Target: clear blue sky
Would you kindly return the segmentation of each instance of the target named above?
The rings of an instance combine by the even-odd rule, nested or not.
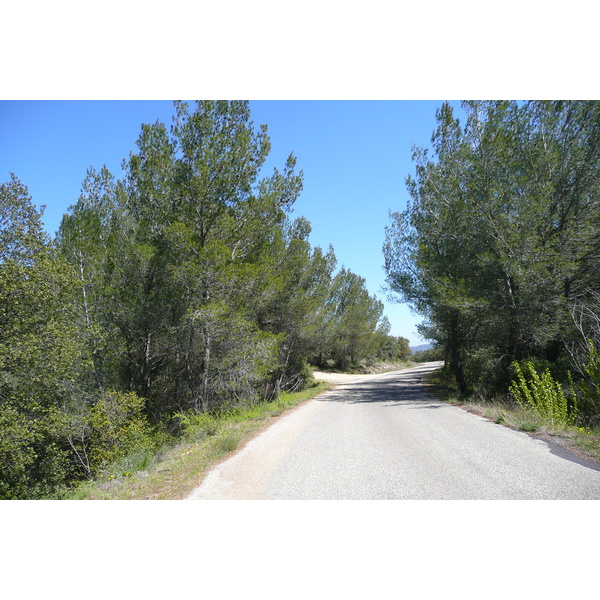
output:
[[[365,279],[369,291],[385,303],[385,312],[392,325],[391,334],[405,336],[413,346],[422,343],[415,329],[420,318],[411,314],[408,306],[388,302],[381,290],[384,280],[382,246],[390,211],[404,210],[408,196],[405,185],[405,177],[414,170],[411,155],[413,144],[428,145],[435,126],[435,111],[442,101],[299,101],[278,100],[274,101],[251,101],[252,121],[268,124],[273,149],[262,173],[269,174],[275,166],[282,167],[289,153],[293,152],[304,175],[304,190],[294,207],[293,216],[305,216],[312,224],[311,244],[326,249],[332,243],[339,263]],[[0,101],[0,181],[7,181],[13,171],[28,188],[37,206],[46,205],[44,223],[51,236],[58,228],[62,216],[77,200],[87,168],[107,166],[116,177],[122,176],[121,162],[135,146],[142,124],[159,120],[170,126],[173,109],[171,101]]]

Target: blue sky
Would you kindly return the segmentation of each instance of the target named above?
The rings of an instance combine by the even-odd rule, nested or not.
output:
[[[332,244],[339,263],[365,279],[367,288],[383,302],[392,327],[391,334],[407,337],[413,346],[423,342],[415,330],[420,318],[412,314],[408,306],[389,302],[381,290],[385,280],[382,249],[389,211],[404,210],[408,196],[404,178],[414,170],[411,155],[413,144],[428,145],[435,125],[435,111],[442,101],[350,101],[251,101],[252,121],[268,124],[273,149],[262,173],[269,174],[275,166],[282,168],[290,152],[297,157],[297,168],[304,171],[304,188],[291,216],[305,216],[312,224],[311,244],[325,248]],[[58,228],[62,216],[77,200],[86,171],[91,166],[99,169],[104,163],[117,178],[122,174],[121,161],[133,150],[142,124],[159,120],[170,126],[173,109],[171,101],[0,101],[0,178],[6,182],[13,171],[28,188],[36,205],[46,205],[44,223],[51,236]]]

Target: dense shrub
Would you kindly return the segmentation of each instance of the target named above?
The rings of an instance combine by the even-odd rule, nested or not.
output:
[[[80,406],[77,412],[73,411],[66,420],[66,436],[74,459],[83,475],[90,477],[97,473],[99,469],[132,452],[152,446],[151,430],[144,412],[144,400],[132,392],[126,393],[110,391],[105,393],[90,407]]]
[[[562,385],[553,378],[548,368],[539,375],[532,363],[527,362],[528,377],[526,377],[518,363],[512,364],[518,378],[510,384],[510,391],[515,400],[524,408],[532,408],[541,418],[549,420],[554,425],[573,425],[577,416],[577,399],[572,380],[570,380],[570,403],[563,391]]]

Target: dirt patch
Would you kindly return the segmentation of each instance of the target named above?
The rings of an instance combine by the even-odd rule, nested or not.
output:
[[[356,382],[370,375],[358,374],[335,373],[323,372],[314,372],[313,375],[316,381],[324,381],[334,385],[338,385],[348,383]]]

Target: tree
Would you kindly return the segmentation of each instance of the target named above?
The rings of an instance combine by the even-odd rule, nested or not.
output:
[[[89,385],[103,389],[118,386],[119,382],[117,375],[123,362],[123,353],[119,350],[121,343],[113,319],[115,307],[110,300],[113,277],[124,256],[128,255],[129,242],[123,207],[125,202],[123,185],[121,181],[116,181],[105,165],[99,172],[92,168],[87,171],[78,200],[63,217],[55,242],[61,256],[72,265],[77,275],[79,292],[77,306],[73,316],[85,345],[90,350],[94,366],[94,379]]]
[[[246,395],[248,402],[258,396],[268,369],[277,370],[272,358],[281,340],[276,331],[262,331],[256,322],[256,306],[248,291],[257,291],[258,272],[279,236],[287,212],[302,189],[302,174],[295,174],[295,158],[290,156],[282,172],[275,169],[271,176],[258,178],[270,148],[266,126],[254,129],[247,102],[209,102],[175,103],[176,113],[170,132],[162,122],[142,126],[136,151],[124,162],[125,178],[115,183],[104,169],[99,175],[90,170],[80,202],[63,222],[60,239],[62,250],[82,274],[82,310],[86,323],[100,324],[100,339],[113,344],[113,366],[118,355],[122,366],[110,371],[118,374],[118,388],[144,396],[148,413],[157,421],[185,408],[213,409]],[[228,387],[224,379],[247,382],[241,387]],[[104,362],[101,381],[108,382],[108,363]]]
[[[380,343],[380,346],[377,352],[377,357],[381,360],[393,362],[400,361],[407,361],[414,355],[409,345],[409,340],[403,337],[396,337],[388,334],[384,334]],[[389,326],[387,329],[389,332]]]
[[[423,149],[415,149],[416,175],[406,181],[412,200],[405,212],[392,214],[392,224],[387,230],[384,252],[389,289],[413,305],[427,320],[422,331],[445,346],[461,392],[471,385],[505,388],[511,362],[533,355],[556,361],[562,351],[564,338],[573,335],[568,316],[575,289],[592,285],[589,275],[597,256],[598,166],[597,146],[600,121],[597,103],[575,102],[472,102],[462,103],[468,118],[463,129],[447,104],[437,113],[438,127],[432,139],[434,159]]]
[[[365,285],[365,279],[342,267],[333,279],[331,285],[329,301],[333,308],[333,345],[337,363],[342,370],[346,370],[350,366],[356,366],[362,359],[376,354],[380,340],[379,332],[386,336],[389,330],[378,331],[378,326],[383,316],[383,305],[376,297],[369,294]],[[384,328],[389,327],[389,322],[384,322]]]
[[[10,181],[0,185],[0,498],[40,497],[61,483],[73,470],[60,425],[61,406],[77,393],[78,382],[90,365],[70,318],[76,286],[75,275],[61,259],[55,255],[42,228],[41,213],[36,210],[26,188],[14,174]]]
[[[420,332],[432,340],[433,326],[438,328],[437,334],[445,345],[461,391],[466,390],[462,351],[466,339],[471,333],[469,326],[473,303],[465,289],[466,277],[474,261],[468,242],[468,206],[464,189],[465,155],[468,151],[459,126],[449,105],[444,105],[437,113],[439,126],[432,139],[434,150],[439,158],[437,163],[430,161],[426,149],[415,149],[413,155],[416,165],[416,178],[407,177],[407,184],[412,200],[405,212],[391,214],[392,225],[386,229],[384,252],[388,286],[392,293],[398,293],[426,318],[426,325]]]
[[[253,295],[256,301],[256,319],[261,329],[280,336],[279,363],[273,379],[273,394],[283,390],[292,390],[304,386],[310,378],[307,364],[312,354],[319,352],[322,341],[321,336],[326,328],[326,304],[331,282],[331,275],[337,262],[332,247],[325,253],[318,247],[313,249],[308,240],[311,229],[307,219],[299,218],[291,222],[285,223],[263,256],[255,282],[260,282],[260,291],[255,290]]]

